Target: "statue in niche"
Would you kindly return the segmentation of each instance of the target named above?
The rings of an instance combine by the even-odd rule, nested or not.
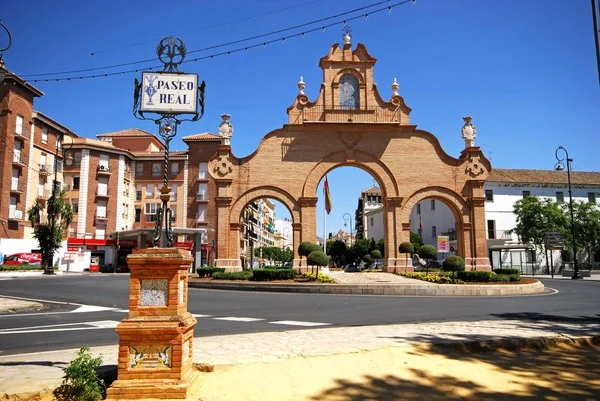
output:
[[[354,76],[350,75],[343,75],[340,80],[339,90],[340,98],[340,108],[345,109],[359,109],[359,95],[358,80]]]

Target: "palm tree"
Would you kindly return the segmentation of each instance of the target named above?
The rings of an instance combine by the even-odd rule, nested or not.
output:
[[[73,220],[73,211],[70,202],[65,199],[66,191],[62,190],[59,194],[54,194],[48,201],[46,212],[47,218],[43,216],[44,207],[39,197],[35,199],[33,204],[27,212],[29,221],[30,221],[34,230],[34,236],[38,241],[42,254],[42,264],[46,269],[51,268],[50,264],[53,256],[60,248],[62,240],[70,225]],[[54,229],[50,218],[53,211],[55,216]]]

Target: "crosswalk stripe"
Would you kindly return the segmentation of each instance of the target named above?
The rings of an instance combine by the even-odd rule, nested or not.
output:
[[[331,323],[306,322],[302,321],[295,321],[286,320],[282,321],[277,321],[269,322],[267,323],[274,324],[284,325],[301,326],[307,327],[322,326],[331,325]]]
[[[257,318],[239,317],[220,317],[218,318],[212,318],[215,320],[233,321],[242,322],[247,322],[262,321],[266,319]]]

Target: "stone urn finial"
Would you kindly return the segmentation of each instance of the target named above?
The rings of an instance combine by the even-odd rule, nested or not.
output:
[[[224,145],[230,145],[230,140],[233,135],[233,127],[229,120],[232,115],[226,114],[221,114],[222,120],[218,128],[220,136],[222,137],[221,142]]]
[[[306,85],[305,84],[301,75],[300,78],[300,79],[297,85],[299,90],[299,95],[304,95],[304,90]]]
[[[391,87],[393,91],[393,96],[399,96],[398,89],[399,89],[399,85],[396,78],[393,78],[393,82],[391,86]]]
[[[474,141],[476,137],[476,128],[474,124],[472,124],[472,116],[466,116],[462,118],[465,122],[465,123],[461,130],[462,136],[465,142],[465,148],[472,147],[474,146]]]

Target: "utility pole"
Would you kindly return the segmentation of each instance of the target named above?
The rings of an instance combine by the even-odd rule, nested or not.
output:
[[[592,6],[593,21],[594,33],[596,52],[599,84],[600,86],[600,30],[598,24],[598,8],[600,8],[597,3],[598,0],[591,0]]]

